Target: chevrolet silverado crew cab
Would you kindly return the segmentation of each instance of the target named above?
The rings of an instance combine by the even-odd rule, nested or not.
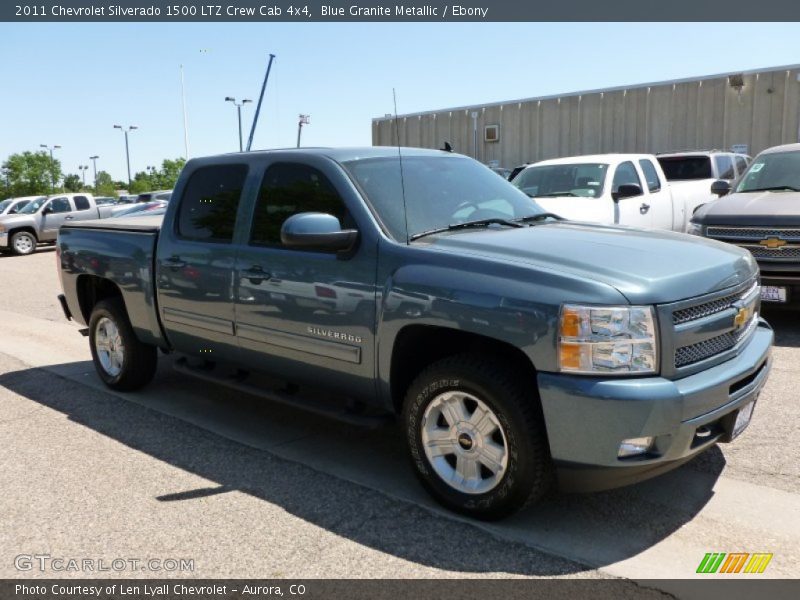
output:
[[[707,200],[708,190],[696,197],[684,194],[676,195],[669,185],[660,164],[652,154],[604,154],[560,158],[541,161],[528,166],[512,179],[512,183],[531,197],[544,208],[566,218],[605,224],[614,224],[684,232],[697,205]]]
[[[0,251],[8,250],[18,255],[25,255],[33,253],[40,242],[55,242],[59,227],[65,223],[99,218],[110,216],[111,206],[97,206],[92,195],[84,193],[68,193],[33,199],[14,214],[0,216]]]
[[[750,251],[760,266],[762,286],[761,291],[762,301],[800,308],[800,143],[772,147],[759,154],[735,186],[724,180],[715,181],[710,190],[721,198],[701,207],[693,218],[690,232],[737,245]]]
[[[86,326],[97,375],[112,389],[136,390],[153,378],[158,351],[177,353],[175,367],[192,376],[355,422],[372,423],[390,415],[400,417],[413,469],[427,489],[443,505],[480,519],[500,518],[541,497],[556,483],[566,489],[601,489],[634,482],[674,468],[719,442],[730,442],[746,427],[770,369],[771,329],[759,316],[758,269],[750,253],[734,246],[679,234],[565,221],[547,212],[512,185],[470,158],[442,151],[375,147],[359,149],[306,149],[244,153],[189,160],[163,217],[135,217],[68,223],[61,227],[57,247],[65,315]]]

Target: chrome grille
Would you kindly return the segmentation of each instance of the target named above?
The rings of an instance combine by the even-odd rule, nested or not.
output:
[[[740,244],[740,247],[744,248],[750,251],[755,258],[778,260],[796,260],[800,259],[800,245],[788,245],[777,248],[768,248],[764,246],[758,245]]]
[[[717,238],[743,240],[759,240],[771,237],[777,237],[789,241],[796,241],[800,242],[800,229],[786,228],[769,228],[747,227],[724,227],[710,226],[707,229],[707,237]]]
[[[757,323],[757,318],[753,317],[745,328],[725,333],[715,337],[689,346],[685,346],[677,349],[675,353],[675,367],[678,368],[687,366],[725,352],[733,348],[753,330]]]
[[[744,294],[733,294],[710,302],[690,307],[673,312],[673,322],[675,325],[695,320],[721,312],[729,308],[734,302],[740,298]]]

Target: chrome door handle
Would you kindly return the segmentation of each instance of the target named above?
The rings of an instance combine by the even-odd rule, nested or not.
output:
[[[640,206],[640,213],[642,214],[646,214],[649,210],[651,205],[644,203]]]
[[[65,220],[71,220],[75,218],[71,215],[67,215],[65,218]]]
[[[179,258],[181,257],[176,256],[172,256],[164,261],[168,267],[174,270],[185,267],[186,263]]]
[[[247,269],[245,269],[240,272],[243,278],[247,279],[253,284],[258,284],[262,282],[271,278],[271,274],[264,271],[259,265],[255,265]]]

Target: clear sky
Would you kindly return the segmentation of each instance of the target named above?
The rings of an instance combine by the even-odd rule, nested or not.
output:
[[[38,149],[39,144],[60,144],[57,154],[66,173],[78,173],[78,164],[91,165],[88,156],[99,154],[98,169],[108,170],[115,179],[126,179],[123,135],[112,125],[138,125],[130,137],[132,173],[184,154],[179,65],[184,64],[188,113],[190,157],[238,150],[236,111],[224,96],[257,100],[269,53],[276,54],[253,148],[295,146],[298,113],[311,114],[311,124],[303,129],[303,145],[348,146],[371,144],[371,119],[392,112],[392,87],[396,88],[399,114],[441,108],[800,63],[796,23],[694,24],[515,23],[283,24],[4,24],[0,25],[0,54],[3,58],[0,88],[0,163],[11,153]],[[243,108],[245,144],[256,103]]]

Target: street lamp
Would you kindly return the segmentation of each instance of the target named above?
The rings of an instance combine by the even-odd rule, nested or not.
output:
[[[45,144],[40,144],[40,147],[44,148],[49,150],[51,161],[51,171],[52,179],[51,192],[55,191],[56,178],[55,175],[54,160],[53,153],[54,149],[61,149],[60,145],[49,146]]]
[[[78,169],[82,171],[82,175],[83,187],[85,187],[85,174],[87,169],[89,168],[88,165],[80,165],[79,164]]]
[[[114,125],[114,129],[119,129],[124,132],[125,141],[126,159],[127,165],[128,183],[130,188],[131,183],[129,149],[128,133],[139,128],[136,126],[129,126],[125,128],[119,125]]]
[[[99,155],[96,155],[88,157],[93,161],[94,185],[96,191],[97,185],[97,176],[96,161],[99,157]]]
[[[302,130],[302,126],[310,124],[310,115],[299,114],[299,118],[298,127],[297,146],[299,149],[300,145],[301,135]]]
[[[235,98],[229,96],[225,98],[225,102],[232,102],[237,109],[238,120],[238,124],[239,142],[240,152],[242,152],[243,148],[242,134],[241,113],[241,108],[244,104],[253,102],[249,99],[244,99],[239,103],[237,103]]]

